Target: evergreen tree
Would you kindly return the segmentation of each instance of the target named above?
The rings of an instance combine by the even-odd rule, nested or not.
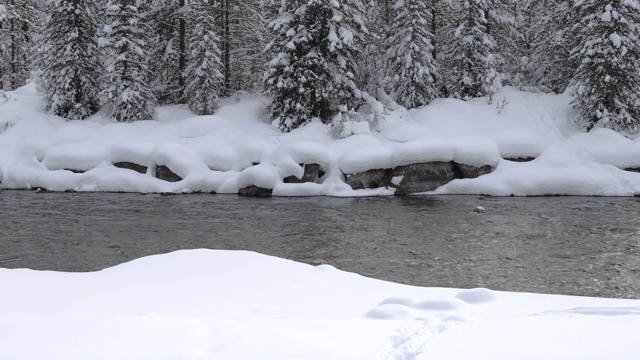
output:
[[[186,84],[185,93],[190,109],[199,115],[212,114],[218,108],[218,96],[223,89],[224,76],[221,72],[222,66],[220,58],[220,51],[218,45],[220,41],[215,31],[215,20],[213,14],[213,10],[210,5],[201,5],[194,8],[193,28],[190,32],[187,40],[188,46],[188,65],[185,71],[185,78]]]
[[[36,10],[34,4],[31,0],[10,0],[5,4],[0,6],[0,90],[4,87],[10,89],[14,89],[25,84],[30,75],[31,64],[30,55],[33,44],[36,26]]]
[[[577,44],[575,37],[571,36],[571,28],[575,22],[573,7],[574,0],[528,0],[522,7],[522,19],[520,27],[524,37],[522,44],[518,47],[520,51],[523,78],[520,85],[526,88],[536,87],[544,91],[563,92],[567,87],[577,66],[569,58],[570,52]]]
[[[233,0],[229,13],[229,64],[227,69],[229,73],[227,94],[237,91],[258,91],[262,86],[262,76],[266,68],[265,65],[269,60],[265,54],[264,49],[268,42],[269,33],[266,22],[261,13],[257,0]]]
[[[149,13],[149,20],[153,29],[152,37],[148,40],[150,44],[151,53],[149,66],[152,74],[151,83],[161,103],[185,103],[184,90],[185,81],[183,77],[187,62],[186,45],[187,20],[191,13],[190,9],[187,5],[185,0],[152,0]]]
[[[237,2],[242,2],[237,0],[209,0],[210,5],[216,10],[217,34],[220,40],[221,62],[223,65],[222,70],[223,78],[223,87],[221,91],[222,95],[227,96],[231,94],[232,90],[232,72],[231,68],[232,60],[232,45],[231,43],[233,38],[232,29],[232,22],[237,22],[238,18],[232,21],[232,13],[237,13],[238,6]]]
[[[360,54],[356,58],[354,62],[354,81],[358,88],[371,94],[378,94],[381,90],[383,91],[387,75],[389,72],[386,60],[387,37],[390,32],[390,28],[391,22],[387,23],[387,16],[388,10],[386,6],[392,7],[391,5],[381,1],[375,0],[369,0],[366,4],[363,16],[366,27],[368,31],[365,35],[364,43],[360,50]]]
[[[448,86],[451,90],[452,96],[464,99],[487,96],[491,97],[500,85],[500,78],[495,65],[494,51],[496,46],[495,40],[489,33],[487,26],[488,21],[486,9],[488,9],[488,0],[466,0],[455,9],[453,21],[457,26],[448,48],[448,63],[451,69],[453,83]]]
[[[6,54],[7,44],[6,37],[5,33],[8,26],[7,17],[8,19],[8,13],[4,4],[0,4],[0,92],[4,89],[5,78],[9,72],[8,61],[6,60],[7,56]]]
[[[106,7],[106,17],[109,24],[105,27],[106,37],[106,46],[109,56],[106,62],[106,74],[103,78],[106,88],[101,92],[101,97],[110,109],[112,119],[122,122],[128,122],[139,120],[151,119],[153,115],[155,100],[153,92],[146,82],[149,74],[145,37],[147,29],[143,15],[137,6],[135,0],[111,0]]]
[[[604,2],[599,0],[578,0],[575,5],[581,19],[574,27],[580,39],[580,44],[573,50],[571,56],[580,64],[571,83],[576,89],[576,95],[573,104],[580,114],[580,122],[588,131],[598,124],[618,130],[638,131],[640,124],[640,73],[638,69],[640,62],[640,8],[637,0],[612,0]]]
[[[45,27],[40,49],[46,49],[38,63],[41,64],[41,87],[44,91],[47,98],[47,108],[51,113],[70,119],[83,119],[97,112],[100,108],[98,79],[103,72],[101,63],[102,57],[97,45],[97,25],[94,19],[95,14],[92,1],[84,0],[54,0],[51,6],[50,17]]]
[[[454,93],[457,88],[457,83],[455,79],[458,75],[455,71],[456,70],[453,60],[453,49],[452,44],[456,44],[456,32],[458,25],[454,22],[458,13],[460,5],[449,0],[434,0],[431,17],[432,32],[434,35],[434,58],[441,74],[439,85],[438,83],[439,93],[444,97],[458,96]]]
[[[487,20],[486,26],[488,35],[494,42],[494,46],[492,51],[494,64],[499,75],[499,79],[496,84],[496,88],[500,87],[502,83],[513,85],[518,85],[522,78],[518,43],[522,41],[523,37],[517,26],[516,19],[518,16],[520,2],[516,2],[500,0],[485,0],[485,16]]]
[[[289,131],[305,124],[314,116],[329,123],[341,108],[353,108],[361,97],[353,81],[353,68],[354,60],[363,37],[364,25],[362,21],[363,3],[359,0],[347,0],[339,2],[331,0],[282,1],[278,19],[270,23],[275,37],[270,46],[276,54],[269,64],[265,77],[265,87],[273,97],[272,114],[278,121],[283,131]]]
[[[258,7],[259,11],[263,18],[270,22],[278,17],[281,6],[281,0],[258,0]]]
[[[391,82],[391,93],[398,103],[408,108],[413,108],[425,105],[438,96],[438,91],[436,87],[440,74],[434,58],[434,47],[432,43],[433,35],[430,31],[430,25],[425,17],[432,14],[426,2],[419,0],[400,0],[396,2],[397,15],[390,28],[389,46],[388,55],[391,73],[395,75]]]

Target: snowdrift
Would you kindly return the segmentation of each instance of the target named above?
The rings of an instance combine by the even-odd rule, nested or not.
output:
[[[494,96],[498,105],[488,104],[485,98],[467,102],[451,99],[439,99],[421,109],[390,111],[373,131],[358,131],[343,139],[332,139],[326,126],[317,120],[286,135],[260,116],[264,98],[249,96],[237,101],[231,99],[213,116],[194,116],[183,106],[165,106],[157,108],[156,119],[127,124],[110,122],[100,113],[85,121],[69,121],[44,113],[42,102],[30,84],[12,93],[0,105],[0,187],[15,189],[38,188],[55,191],[93,191],[183,193],[194,192],[239,193],[252,189],[279,196],[360,196],[393,194],[402,176],[371,188],[354,190],[346,181],[346,176],[374,169],[391,169],[406,165],[440,162],[491,168],[477,177],[460,177],[448,179],[427,192],[441,194],[484,194],[500,196],[566,195],[634,196],[640,192],[640,139],[626,137],[606,129],[597,129],[589,133],[582,133],[572,124],[575,114],[569,105],[571,96],[529,93],[506,88]],[[352,124],[354,128],[369,129],[368,124]]]
[[[0,358],[17,360],[120,359],[243,359],[429,359],[537,359],[560,358],[567,360],[604,359],[633,360],[640,350],[637,335],[640,330],[640,301],[497,292],[485,289],[420,288],[376,280],[341,271],[327,265],[313,266],[244,251],[187,250],[143,258],[94,273],[67,273],[0,269],[3,295],[0,299]]]

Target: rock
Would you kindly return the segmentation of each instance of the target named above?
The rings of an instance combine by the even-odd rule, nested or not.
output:
[[[267,197],[272,195],[272,189],[268,189],[262,188],[255,186],[251,185],[253,186],[249,186],[239,189],[238,194],[242,196]]]
[[[536,159],[535,157],[517,157],[515,158],[504,158],[504,160],[506,160],[516,162],[527,162],[532,161]]]
[[[428,163],[419,163],[402,166],[397,167],[393,169],[393,175],[388,184],[383,184],[386,186],[396,187],[395,195],[402,195],[421,192],[431,191],[457,178],[458,178],[454,166],[454,162],[430,162]]]
[[[468,165],[460,164],[454,162],[454,168],[459,178],[476,178],[480,176],[488,174],[492,172],[492,167],[489,165],[485,165],[481,167],[477,167]]]
[[[300,179],[294,176],[289,176],[282,180],[285,183],[299,183],[312,182],[316,182],[318,178],[323,177],[324,173],[319,164],[306,164],[302,165],[304,169],[304,176]]]
[[[473,212],[480,213],[485,213],[486,211],[484,207],[480,206],[476,206],[473,210]]]
[[[177,182],[182,180],[182,178],[176,174],[171,171],[167,166],[161,165],[156,166],[155,175],[156,178],[170,182]]]
[[[623,170],[627,171],[640,173],[640,167],[629,167],[631,168],[627,168],[623,169]]]
[[[73,173],[77,173],[76,174],[87,172],[84,170],[80,170],[68,168],[66,168],[62,170],[64,170],[69,171]]]
[[[399,166],[392,169],[376,169],[368,170],[362,173],[345,175],[346,183],[351,186],[354,190],[369,188],[391,187],[396,189],[395,195],[402,195],[421,192],[432,191],[441,186],[455,179],[466,178],[474,178],[493,172],[491,165],[486,165],[478,167],[456,163],[452,161],[448,162],[437,162],[419,163],[411,164],[403,166]]]
[[[351,186],[354,190],[370,188],[376,188],[386,186],[391,182],[391,178],[393,175],[391,169],[372,169],[361,173],[355,174],[345,174],[346,183]]]
[[[132,170],[142,174],[145,174],[147,171],[147,167],[135,163],[129,162],[118,162],[113,164],[115,167]]]

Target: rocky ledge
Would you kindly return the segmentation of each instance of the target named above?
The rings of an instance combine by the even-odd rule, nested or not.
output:
[[[431,191],[455,179],[474,178],[491,173],[494,169],[489,165],[484,165],[479,167],[461,164],[451,161],[447,162],[437,161],[431,162],[417,163],[385,169],[373,169],[355,174],[345,174],[346,183],[351,186],[354,190],[372,188],[379,188],[384,187],[391,188],[395,188],[395,195],[403,195]]]

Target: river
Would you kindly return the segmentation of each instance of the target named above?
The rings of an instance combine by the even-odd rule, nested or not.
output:
[[[324,263],[370,277],[413,285],[468,288],[485,287],[497,290],[623,298],[640,298],[640,198],[564,197],[503,198],[472,196],[427,196],[348,198],[315,197],[309,198],[256,198],[208,194],[174,195],[99,193],[60,193],[0,190],[0,267],[63,271],[96,271],[144,256],[194,248],[250,250],[315,265]],[[472,212],[476,206],[484,206],[486,213]]]

